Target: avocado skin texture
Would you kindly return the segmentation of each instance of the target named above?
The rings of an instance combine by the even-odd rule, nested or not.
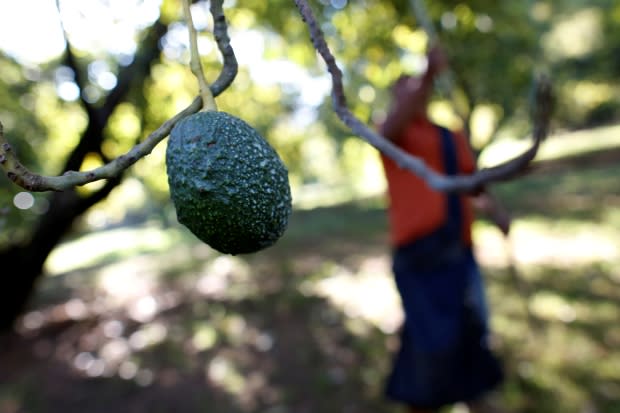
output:
[[[285,231],[292,210],[288,171],[276,152],[254,129],[241,119],[224,112],[208,111],[194,114],[178,122],[171,132],[166,153],[167,172],[170,191],[179,222],[184,225],[201,240],[222,253],[233,254],[253,253],[274,244]]]

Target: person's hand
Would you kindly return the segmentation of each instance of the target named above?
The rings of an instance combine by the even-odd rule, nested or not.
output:
[[[512,220],[511,216],[498,200],[487,192],[484,190],[473,199],[473,204],[475,208],[485,214],[504,235],[509,235]]]
[[[448,67],[448,62],[445,54],[436,44],[429,49],[427,56],[428,64],[426,72],[423,76],[417,76],[403,75],[396,81],[392,89],[394,99],[398,102],[410,104],[423,98],[427,98],[428,91],[432,86],[432,78],[444,70]]]
[[[421,85],[421,79],[410,75],[402,75],[397,81],[394,85],[392,90],[395,101],[404,104],[408,104],[415,99]]]
[[[392,99],[388,113],[384,121],[379,128],[379,132],[385,137],[395,142],[402,138],[402,133],[407,126],[413,119],[426,117],[426,107],[428,102],[429,86],[425,84],[420,77],[416,77],[409,75],[402,75],[395,83],[391,89],[392,95]]]
[[[491,217],[492,221],[504,235],[509,235],[512,219],[505,209],[500,208],[500,209],[495,210]]]

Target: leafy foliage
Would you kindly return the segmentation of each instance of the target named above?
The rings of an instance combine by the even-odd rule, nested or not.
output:
[[[39,118],[36,108],[37,92],[36,85],[31,81],[45,75],[36,69],[25,70],[16,61],[0,53],[0,71],[4,74],[0,79],[0,118],[3,123],[5,132],[13,137],[15,142],[15,149],[23,160],[37,168],[41,168],[46,160],[39,150],[46,142],[46,130]],[[13,207],[13,197],[23,190],[13,184],[2,174],[0,178],[0,245],[9,241],[21,241],[27,234],[27,225],[31,224],[38,214],[26,211]],[[45,212],[45,207],[42,196],[37,196],[39,203],[35,209],[39,213]]]
[[[552,73],[561,93],[556,120],[558,126],[576,127],[614,119],[618,112],[617,95],[599,91],[615,87],[619,66],[614,52],[620,40],[616,34],[620,6],[611,2],[552,1],[500,3],[484,0],[466,3],[443,1],[432,2],[427,5],[451,61],[459,94],[457,104],[470,118],[470,127],[475,143],[483,146],[496,131],[519,136],[526,132],[528,95],[533,70],[545,69]],[[252,1],[236,4],[226,11],[242,66],[235,83],[217,101],[222,109],[240,115],[275,145],[292,173],[292,181],[298,186],[304,183],[328,182],[341,185],[361,174],[362,165],[353,171],[343,144],[363,146],[362,142],[349,141],[351,135],[333,115],[326,82],[306,83],[311,79],[325,78],[324,69],[318,64],[305,27],[291,2],[280,0],[267,7],[264,2]],[[345,3],[324,1],[317,5],[328,40],[345,74],[347,94],[354,113],[371,124],[380,120],[386,109],[389,85],[401,72],[421,71],[426,39],[405,1],[365,0]],[[39,68],[21,68],[7,59],[4,113],[3,120],[8,126],[14,118],[15,127],[6,129],[13,142],[44,148],[45,160],[40,166],[23,156],[34,168],[56,174],[84,126],[84,113],[78,102],[64,101],[54,96],[54,91],[63,82],[72,82],[68,67],[55,61]],[[143,91],[133,90],[130,100],[117,108],[105,130],[104,155],[109,158],[120,154],[189,102],[195,94],[195,85],[186,65],[187,51],[179,40],[185,29],[178,23],[180,8],[174,2],[163,2],[161,18],[172,28],[162,41],[164,56],[144,81]],[[74,74],[95,106],[106,95],[92,70],[117,75],[128,57],[100,50],[80,50],[77,62],[83,72]],[[136,166],[133,171],[156,199],[165,199],[167,191],[163,169],[163,150],[159,147],[153,155]],[[578,54],[561,48],[580,36],[579,27],[597,27],[599,42],[584,45]],[[202,57],[211,78],[219,68],[217,52],[212,46]],[[297,75],[278,80],[266,75],[269,71],[285,74],[289,70]],[[329,148],[322,157],[309,149],[314,146]],[[455,118],[442,114],[440,104],[439,118],[455,125]],[[322,106],[315,116],[312,111],[319,101]],[[478,126],[480,122],[489,125],[483,133]],[[104,160],[90,157],[91,165]],[[69,41],[80,34],[68,32]],[[317,89],[308,101],[310,89]],[[32,130],[38,123],[42,129]]]

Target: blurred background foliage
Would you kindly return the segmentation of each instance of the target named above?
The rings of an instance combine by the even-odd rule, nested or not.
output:
[[[620,7],[615,1],[536,1],[505,3],[478,0],[471,2],[436,1],[428,6],[452,65],[457,88],[456,102],[436,97],[431,113],[440,123],[469,129],[474,147],[480,151],[494,139],[525,137],[529,131],[528,94],[534,72],[551,72],[558,94],[555,129],[576,129],[613,122],[618,116],[618,62]],[[239,115],[259,130],[276,147],[290,169],[296,204],[310,206],[379,193],[384,185],[375,152],[343,127],[332,112],[329,80],[308,39],[308,34],[291,1],[226,3],[233,45],[241,65],[238,78],[218,100],[221,109]],[[91,1],[75,7],[71,2],[61,2],[67,37],[87,74],[87,83],[78,90],[73,73],[58,57],[34,63],[18,52],[2,56],[1,102],[6,134],[18,148],[26,164],[43,173],[59,173],[64,160],[85,127],[86,118],[78,99],[80,93],[95,106],[115,84],[118,69],[130,62],[141,32],[160,14],[156,2],[133,2],[135,10],[148,10],[138,22],[124,15],[122,6],[108,4],[110,21],[96,24],[76,23],[73,14],[80,12],[82,19],[95,17],[96,6],[105,9],[107,2]],[[389,85],[403,72],[418,73],[424,69],[427,39],[404,1],[359,1],[322,1],[315,5],[322,27],[344,73],[349,101],[354,113],[370,124],[380,121],[386,110]],[[105,128],[104,156],[118,156],[191,101],[197,88],[187,66],[186,34],[177,2],[167,0],[161,5],[162,19],[169,24],[169,31],[161,41],[162,57],[143,84],[143,96],[132,98],[117,107]],[[146,207],[165,210],[168,205],[163,144],[134,167],[126,184],[141,188],[143,205],[125,196],[130,205],[121,205],[117,196],[105,208],[118,210],[108,218],[113,221],[123,217],[123,210]],[[26,211],[17,210],[11,201],[18,190],[1,177],[4,229],[1,242],[27,236],[27,224],[45,210],[45,195],[35,195],[34,207]],[[220,68],[220,56],[208,32],[210,22],[206,4],[200,2],[194,7],[200,27],[206,30],[201,37],[201,50],[208,77],[213,80]],[[129,32],[122,45],[100,39],[116,24]],[[94,154],[86,158],[83,168],[97,166],[103,159]],[[466,115],[464,126],[454,114],[453,105]]]

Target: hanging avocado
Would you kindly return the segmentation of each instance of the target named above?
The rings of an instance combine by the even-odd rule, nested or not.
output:
[[[177,213],[178,220],[200,239],[218,251],[231,254],[253,253],[274,244],[285,231],[292,208],[287,169],[273,148],[250,126],[242,120],[227,113],[215,111],[207,111],[194,114],[178,122],[171,132],[166,153],[167,173],[171,196]]]

